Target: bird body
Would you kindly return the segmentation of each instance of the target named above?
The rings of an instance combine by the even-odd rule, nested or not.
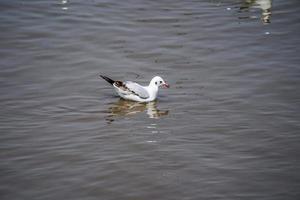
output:
[[[161,77],[157,76],[153,77],[148,86],[142,86],[137,83],[130,81],[115,81],[105,76],[101,75],[100,76],[114,87],[118,95],[124,99],[140,102],[147,102],[154,101],[157,97],[159,87],[168,88],[169,88],[169,86]]]

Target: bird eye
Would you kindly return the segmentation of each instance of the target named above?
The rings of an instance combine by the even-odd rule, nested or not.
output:
[[[162,81],[159,82],[162,83]]]
[[[157,82],[154,83],[157,85]]]

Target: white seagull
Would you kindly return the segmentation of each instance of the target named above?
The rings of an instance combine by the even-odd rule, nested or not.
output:
[[[149,102],[154,101],[157,97],[159,87],[165,88],[169,88],[169,84],[168,84],[159,76],[157,76],[153,77],[148,86],[142,86],[137,83],[130,81],[115,81],[105,76],[101,75],[100,76],[114,87],[119,96],[125,99],[140,102]]]

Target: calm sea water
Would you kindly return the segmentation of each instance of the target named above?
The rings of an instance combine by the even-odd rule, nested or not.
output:
[[[0,200],[29,199],[85,199],[89,200],[142,199],[184,200],[215,199],[300,199],[300,176],[299,172],[300,112],[300,2],[296,0],[223,0],[184,1],[178,0],[146,1],[130,0],[73,0],[67,1],[33,0],[29,1],[13,0],[1,0],[0,5],[0,131]],[[98,77],[99,73],[121,80],[133,80],[145,85],[155,75],[161,75],[172,87],[168,90],[162,90],[156,102],[141,104],[120,100],[106,82]]]

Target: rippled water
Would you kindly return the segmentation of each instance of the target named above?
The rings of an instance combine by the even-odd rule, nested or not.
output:
[[[20,1],[1,0],[0,5],[0,103],[1,107],[0,124],[0,160],[0,199],[7,199],[173,199],[298,199],[300,195],[299,155],[300,61],[299,53],[300,3],[296,0],[256,0],[156,1],[119,0],[55,1],[44,0]],[[160,97],[156,102],[141,104],[120,100],[106,82],[98,77],[99,73],[121,80],[132,80],[146,85],[154,75],[159,74],[171,84],[171,89],[160,91]]]

